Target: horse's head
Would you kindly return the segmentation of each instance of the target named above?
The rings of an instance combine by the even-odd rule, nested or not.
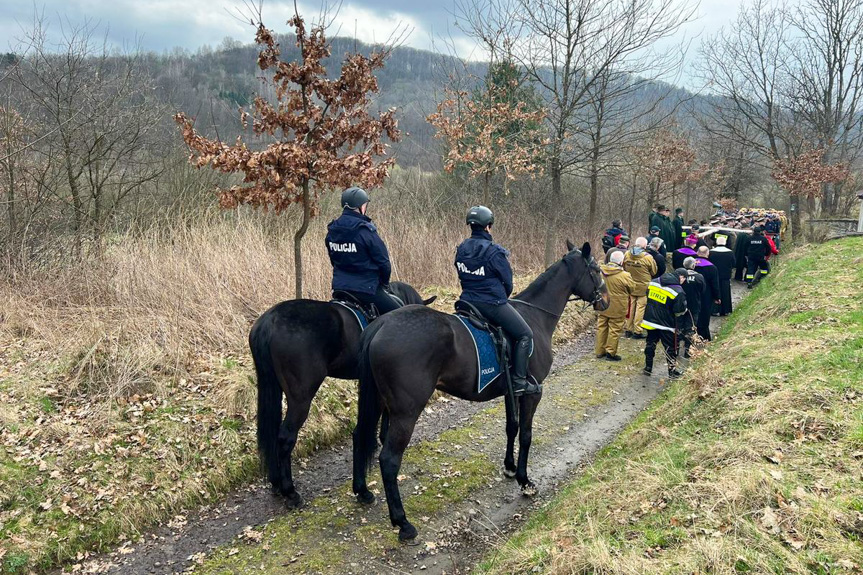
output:
[[[591,254],[591,245],[586,241],[579,251],[569,239],[566,243],[568,252],[564,257],[564,261],[570,271],[572,282],[571,294],[591,304],[595,310],[600,311],[606,310],[609,305],[609,295],[599,266]]]
[[[403,301],[405,305],[415,304],[428,305],[435,301],[438,296],[433,296],[424,300],[419,293],[411,286],[404,282],[394,281],[390,283],[390,289],[393,295],[394,295]]]

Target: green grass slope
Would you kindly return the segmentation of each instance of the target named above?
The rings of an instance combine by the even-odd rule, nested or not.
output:
[[[712,346],[696,360],[686,378],[675,383],[611,445],[602,451],[589,469],[482,563],[484,573],[858,573],[863,567],[863,239],[857,238],[799,249],[740,306]]]

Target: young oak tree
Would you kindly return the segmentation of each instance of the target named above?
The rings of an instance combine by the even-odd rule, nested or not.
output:
[[[302,205],[302,221],[294,236],[295,297],[302,297],[303,272],[301,246],[312,217],[316,216],[319,194],[352,185],[375,187],[383,182],[395,160],[391,158],[376,162],[375,158],[385,155],[388,146],[381,141],[384,136],[395,143],[401,139],[394,108],[373,116],[368,110],[372,95],[379,91],[374,71],[383,67],[390,50],[375,51],[368,57],[358,54],[346,55],[338,78],[329,79],[323,61],[332,55],[323,25],[316,25],[308,32],[303,18],[296,13],[287,23],[294,28],[300,58],[296,61],[284,61],[275,34],[258,21],[255,41],[260,46],[257,64],[262,71],[273,71],[266,81],[272,83],[278,103],[272,103],[259,96],[254,99],[252,113],[241,109],[241,120],[245,126],[252,117],[252,129],[255,136],[274,140],[261,150],[251,150],[240,136],[234,146],[204,137],[195,130],[193,120],[181,112],[174,116],[191,151],[190,160],[196,167],[208,166],[225,173],[242,172],[244,184],[218,190],[222,207],[229,210],[244,204],[281,213],[295,203]]]
[[[850,173],[847,164],[824,164],[825,149],[821,148],[805,149],[793,157],[788,159],[775,158],[772,175],[775,180],[789,195],[795,203],[802,197],[811,200],[823,197],[824,184],[830,183],[835,184],[845,182],[849,177]]]

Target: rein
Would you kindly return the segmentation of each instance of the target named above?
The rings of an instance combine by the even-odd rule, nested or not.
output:
[[[604,284],[604,280],[601,280],[600,285],[595,287],[592,300],[588,301],[577,296],[571,296],[567,299],[566,303],[577,301],[583,301],[582,312],[586,311],[602,299],[601,289]],[[520,303],[543,312],[558,319],[562,318],[562,313],[560,314],[555,313],[535,304],[519,299],[512,298],[509,301]],[[596,265],[595,261],[592,257],[590,263]],[[568,268],[568,262],[564,259],[565,264]]]

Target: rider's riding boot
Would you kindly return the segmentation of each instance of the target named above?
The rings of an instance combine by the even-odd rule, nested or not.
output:
[[[513,352],[512,384],[514,395],[541,393],[541,387],[528,379],[528,368],[530,349],[530,338],[525,337],[518,340],[515,344]]]

